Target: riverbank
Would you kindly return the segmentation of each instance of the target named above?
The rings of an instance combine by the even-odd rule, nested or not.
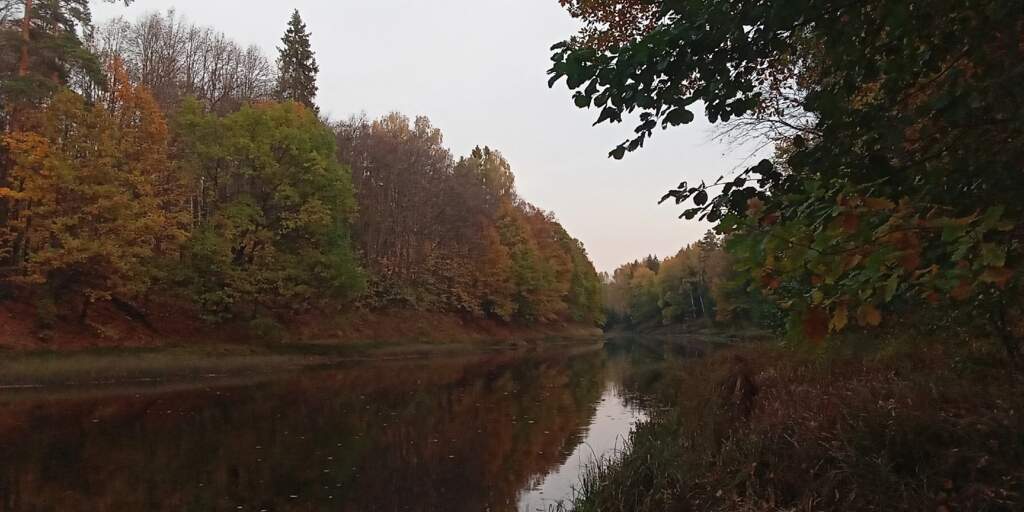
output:
[[[34,311],[25,304],[0,302],[0,387],[25,387],[149,381],[175,381],[287,371],[366,358],[410,358],[535,346],[569,340],[575,342],[599,340],[602,333],[597,327],[575,324],[518,325],[446,314],[399,310],[383,312],[353,311],[297,317],[285,324],[265,321],[210,325],[170,308],[156,310],[141,321],[111,307],[95,308],[87,322],[59,320],[41,329]]]
[[[254,379],[269,375],[360,361],[472,356],[501,351],[532,350],[565,345],[580,346],[600,343],[600,338],[588,336],[553,338],[523,338],[511,343],[506,340],[472,341],[440,343],[404,341],[333,343],[326,342],[271,344],[214,344],[150,347],[124,347],[83,349],[72,351],[0,351],[0,389],[26,389],[52,387],[103,386],[139,383],[199,383],[227,379]]]
[[[202,320],[192,309],[171,303],[152,305],[144,313],[128,306],[105,302],[92,306],[86,319],[67,312],[41,313],[27,302],[0,302],[0,350],[21,352],[32,351],[65,352],[87,349],[149,348],[175,346],[276,344],[343,344],[474,343],[504,342],[519,343],[548,338],[601,336],[602,332],[597,326],[566,322],[519,324],[453,314],[399,309],[380,311],[349,309],[309,313],[282,319],[259,317],[252,320],[212,323]]]
[[[1008,372],[1005,358],[994,342],[876,339],[841,341],[822,351],[803,352],[762,343],[730,348],[690,362],[664,381],[660,395],[668,406],[664,412],[636,429],[623,459],[590,468],[571,507],[575,511],[617,511],[906,510],[1017,510],[1024,505],[1024,397]]]
[[[752,325],[730,323],[707,320],[692,321],[665,325],[659,322],[633,326],[617,326],[605,332],[605,337],[612,340],[628,340],[637,338],[654,339],[670,342],[684,338],[691,341],[704,341],[737,343],[746,342],[767,341],[776,337],[770,330]]]

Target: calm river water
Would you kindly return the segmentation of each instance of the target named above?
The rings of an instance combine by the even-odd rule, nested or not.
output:
[[[0,511],[474,511],[537,511],[569,497],[582,465],[620,449],[634,424],[645,417],[655,402],[652,391],[663,378],[666,355],[657,350],[561,345],[538,350],[399,361],[361,362],[329,369],[286,374],[255,383],[194,386],[177,389],[122,389],[68,393],[8,392],[0,395]]]

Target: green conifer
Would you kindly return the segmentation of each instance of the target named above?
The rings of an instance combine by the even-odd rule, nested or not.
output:
[[[315,57],[310,44],[310,35],[298,11],[295,9],[289,22],[287,31],[282,39],[283,47],[278,48],[279,54],[277,62],[279,74],[278,78],[277,93],[278,98],[282,100],[291,100],[303,104],[315,112],[320,112],[314,101],[317,94],[316,76],[319,70]]]

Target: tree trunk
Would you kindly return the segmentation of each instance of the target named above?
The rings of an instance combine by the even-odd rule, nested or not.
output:
[[[693,292],[693,288],[692,285],[688,287],[689,289],[689,293],[691,301],[691,307],[693,312],[693,316],[695,320],[697,317],[697,307]]]
[[[27,75],[29,70],[29,49],[30,41],[31,13],[33,6],[33,0],[24,0],[24,13],[21,22],[21,34],[22,42],[18,70],[18,76],[23,77]]]

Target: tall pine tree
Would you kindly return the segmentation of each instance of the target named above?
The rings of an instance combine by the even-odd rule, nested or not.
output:
[[[14,104],[39,101],[46,98],[60,86],[68,85],[76,76],[100,85],[104,81],[102,65],[82,39],[93,28],[88,0],[10,0],[0,3],[0,97],[6,112]],[[117,1],[129,4],[132,0],[103,0],[109,3]]]
[[[289,22],[287,30],[282,40],[284,46],[279,48],[277,97],[282,100],[293,100],[306,106],[315,112],[320,112],[314,101],[317,94],[316,76],[319,70],[315,57],[310,44],[310,35],[298,11],[295,9]]]
[[[93,28],[88,0],[8,0],[0,2],[0,138],[25,129],[20,124],[54,93],[64,86],[102,86],[105,80],[99,58],[90,50],[83,38]],[[16,187],[8,179],[14,163],[5,144],[0,144],[0,192]],[[0,201],[0,231],[5,229],[13,214],[7,201]],[[14,255],[6,247],[0,246],[0,266],[5,266]],[[109,3],[123,1],[126,6],[131,0],[103,0]]]

